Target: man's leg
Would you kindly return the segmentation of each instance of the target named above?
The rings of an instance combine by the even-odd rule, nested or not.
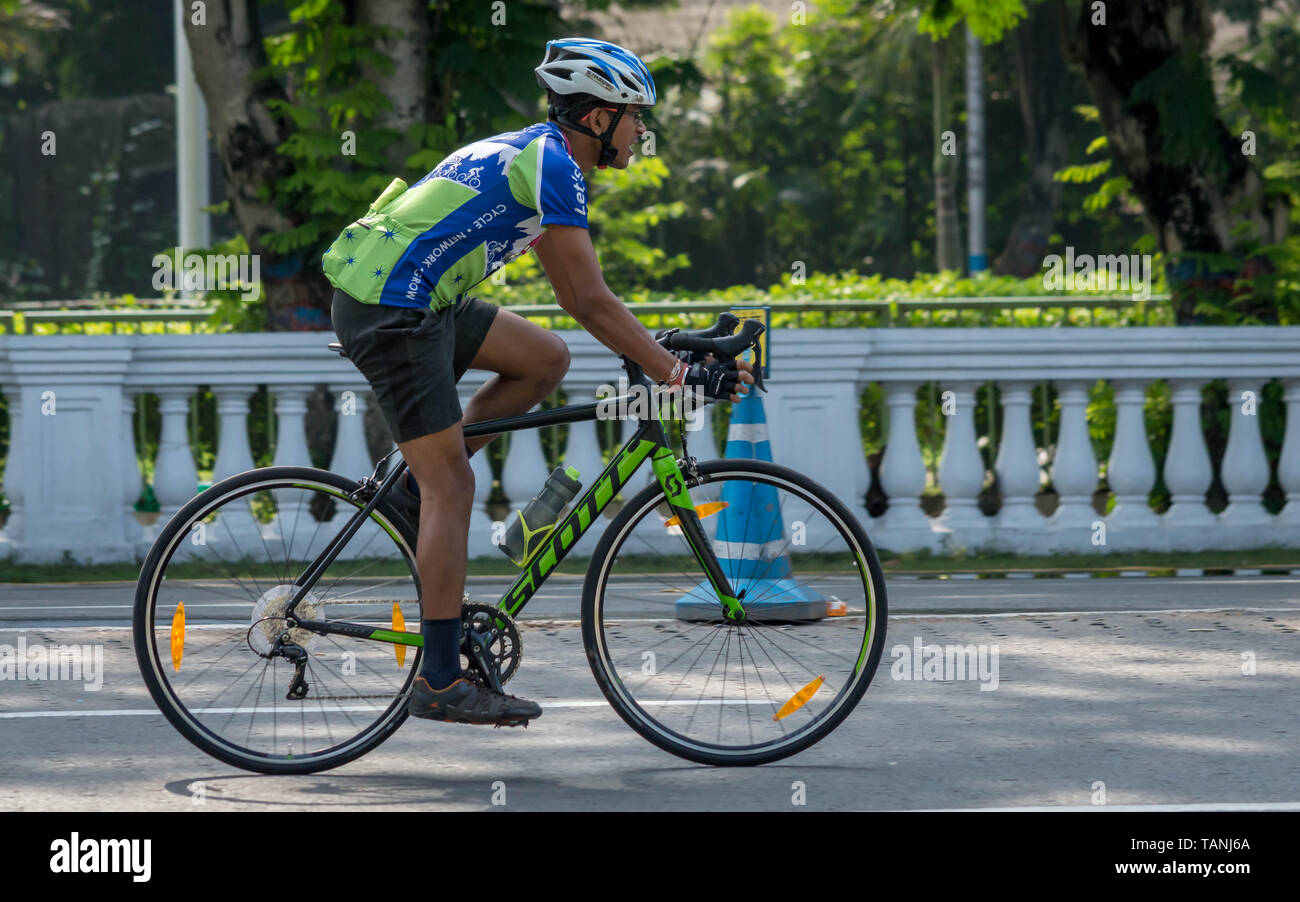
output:
[[[559,385],[569,368],[570,356],[567,346],[560,337],[505,309],[500,309],[469,367],[496,373],[475,394],[464,410],[463,422],[467,423],[524,413],[550,394]],[[467,440],[465,444],[472,451],[478,451],[496,436],[479,436]]]
[[[421,612],[426,642],[422,673],[433,689],[443,689],[459,676],[460,663],[458,645],[451,637],[458,636],[467,561],[467,537],[475,484],[474,475],[465,453],[462,429],[459,422],[444,430],[399,444],[399,448],[419,487],[421,499],[416,558],[422,589]]]

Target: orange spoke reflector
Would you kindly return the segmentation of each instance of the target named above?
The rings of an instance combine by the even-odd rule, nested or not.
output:
[[[394,601],[392,620],[393,630],[397,632],[405,632],[405,621],[398,603]],[[403,644],[395,644],[395,652],[399,669],[404,667],[407,647]]]
[[[183,602],[180,602],[172,620],[170,632],[170,649],[173,666],[175,671],[179,671],[181,663],[185,638],[185,614]]]
[[[827,602],[827,609],[826,616],[831,617],[846,616],[848,608],[847,603],[833,596]]]
[[[772,716],[772,720],[779,720],[787,716],[800,708],[808,702],[824,682],[824,675],[820,675],[800,690],[789,700]]]
[[[724,509],[729,506],[729,502],[709,502],[695,507],[695,512],[701,520],[716,513]],[[665,528],[676,526],[680,526],[680,518],[677,516],[673,516],[665,522]]]

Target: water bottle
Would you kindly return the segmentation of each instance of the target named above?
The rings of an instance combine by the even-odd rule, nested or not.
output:
[[[577,494],[583,485],[578,481],[579,471],[574,467],[570,466],[566,468],[556,468],[550,475],[542,488],[518,514],[507,531],[500,548],[512,561],[521,566],[547,536],[559,521],[567,505]]]

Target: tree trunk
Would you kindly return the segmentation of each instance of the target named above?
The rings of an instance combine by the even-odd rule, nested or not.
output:
[[[955,151],[955,136],[952,142],[945,141],[944,131],[956,132],[952,111],[952,97],[949,83],[947,62],[952,41],[950,37],[932,42],[931,70],[933,94],[933,128],[935,139],[933,166],[935,189],[936,261],[938,270],[962,270],[961,243],[956,194],[957,186],[957,153],[943,153],[946,143]]]
[[[389,58],[393,64],[391,73],[372,66],[364,66],[366,76],[392,104],[391,109],[377,118],[375,124],[380,127],[392,128],[404,134],[411,124],[428,121],[430,76],[428,0],[357,0],[357,22],[388,29],[387,35],[375,42],[375,49]]]
[[[1106,24],[1093,26],[1091,4],[1082,2],[1066,36],[1069,57],[1082,65],[1113,156],[1142,203],[1161,250],[1172,261],[1167,270],[1178,323],[1196,322],[1196,296],[1206,291],[1214,305],[1226,308],[1234,278],[1252,272],[1261,261],[1244,259],[1243,242],[1254,239],[1273,244],[1285,238],[1288,209],[1284,199],[1262,195],[1262,181],[1250,157],[1242,152],[1241,137],[1230,134],[1214,106],[1206,51],[1213,31],[1208,0],[1132,0],[1105,5]],[[1162,66],[1181,63],[1186,73],[1172,84],[1164,72],[1144,84],[1159,93],[1140,101],[1133,97],[1135,86]],[[1196,254],[1233,254],[1240,260],[1235,269],[1212,272],[1197,259]],[[1171,147],[1170,134],[1200,134],[1192,153]],[[1250,313],[1276,323],[1276,305],[1269,297]],[[1178,110],[1178,121],[1162,121],[1161,110]],[[1207,103],[1188,102],[1199,93],[1212,99]]]
[[[267,66],[255,0],[224,0],[206,4],[206,22],[196,25],[187,9],[183,25],[193,60],[195,76],[207,106],[209,121],[223,166],[231,212],[252,253],[259,255],[268,308],[269,327],[273,330],[307,330],[328,328],[329,286],[317,268],[304,267],[301,255],[285,256],[269,251],[264,242],[266,234],[290,228],[295,224],[266,199],[274,182],[288,173],[290,162],[276,151],[290,134],[290,123],[269,111],[267,101],[286,98],[282,87],[272,76],[255,74]]]
[[[1062,57],[1060,39],[1064,13],[1060,0],[1030,5],[1028,16],[1011,34],[1008,41],[1015,69],[1022,121],[1024,125],[1029,176],[1023,187],[1018,209],[1003,250],[994,261],[993,269],[996,274],[1025,278],[1041,272],[1060,195],[1061,183],[1054,180],[1054,174],[1067,164],[1070,110],[1067,70]]]

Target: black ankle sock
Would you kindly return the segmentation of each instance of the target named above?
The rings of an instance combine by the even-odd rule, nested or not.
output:
[[[423,641],[423,661],[420,674],[434,690],[445,689],[460,676],[460,617],[445,619],[422,619],[421,626]]]

